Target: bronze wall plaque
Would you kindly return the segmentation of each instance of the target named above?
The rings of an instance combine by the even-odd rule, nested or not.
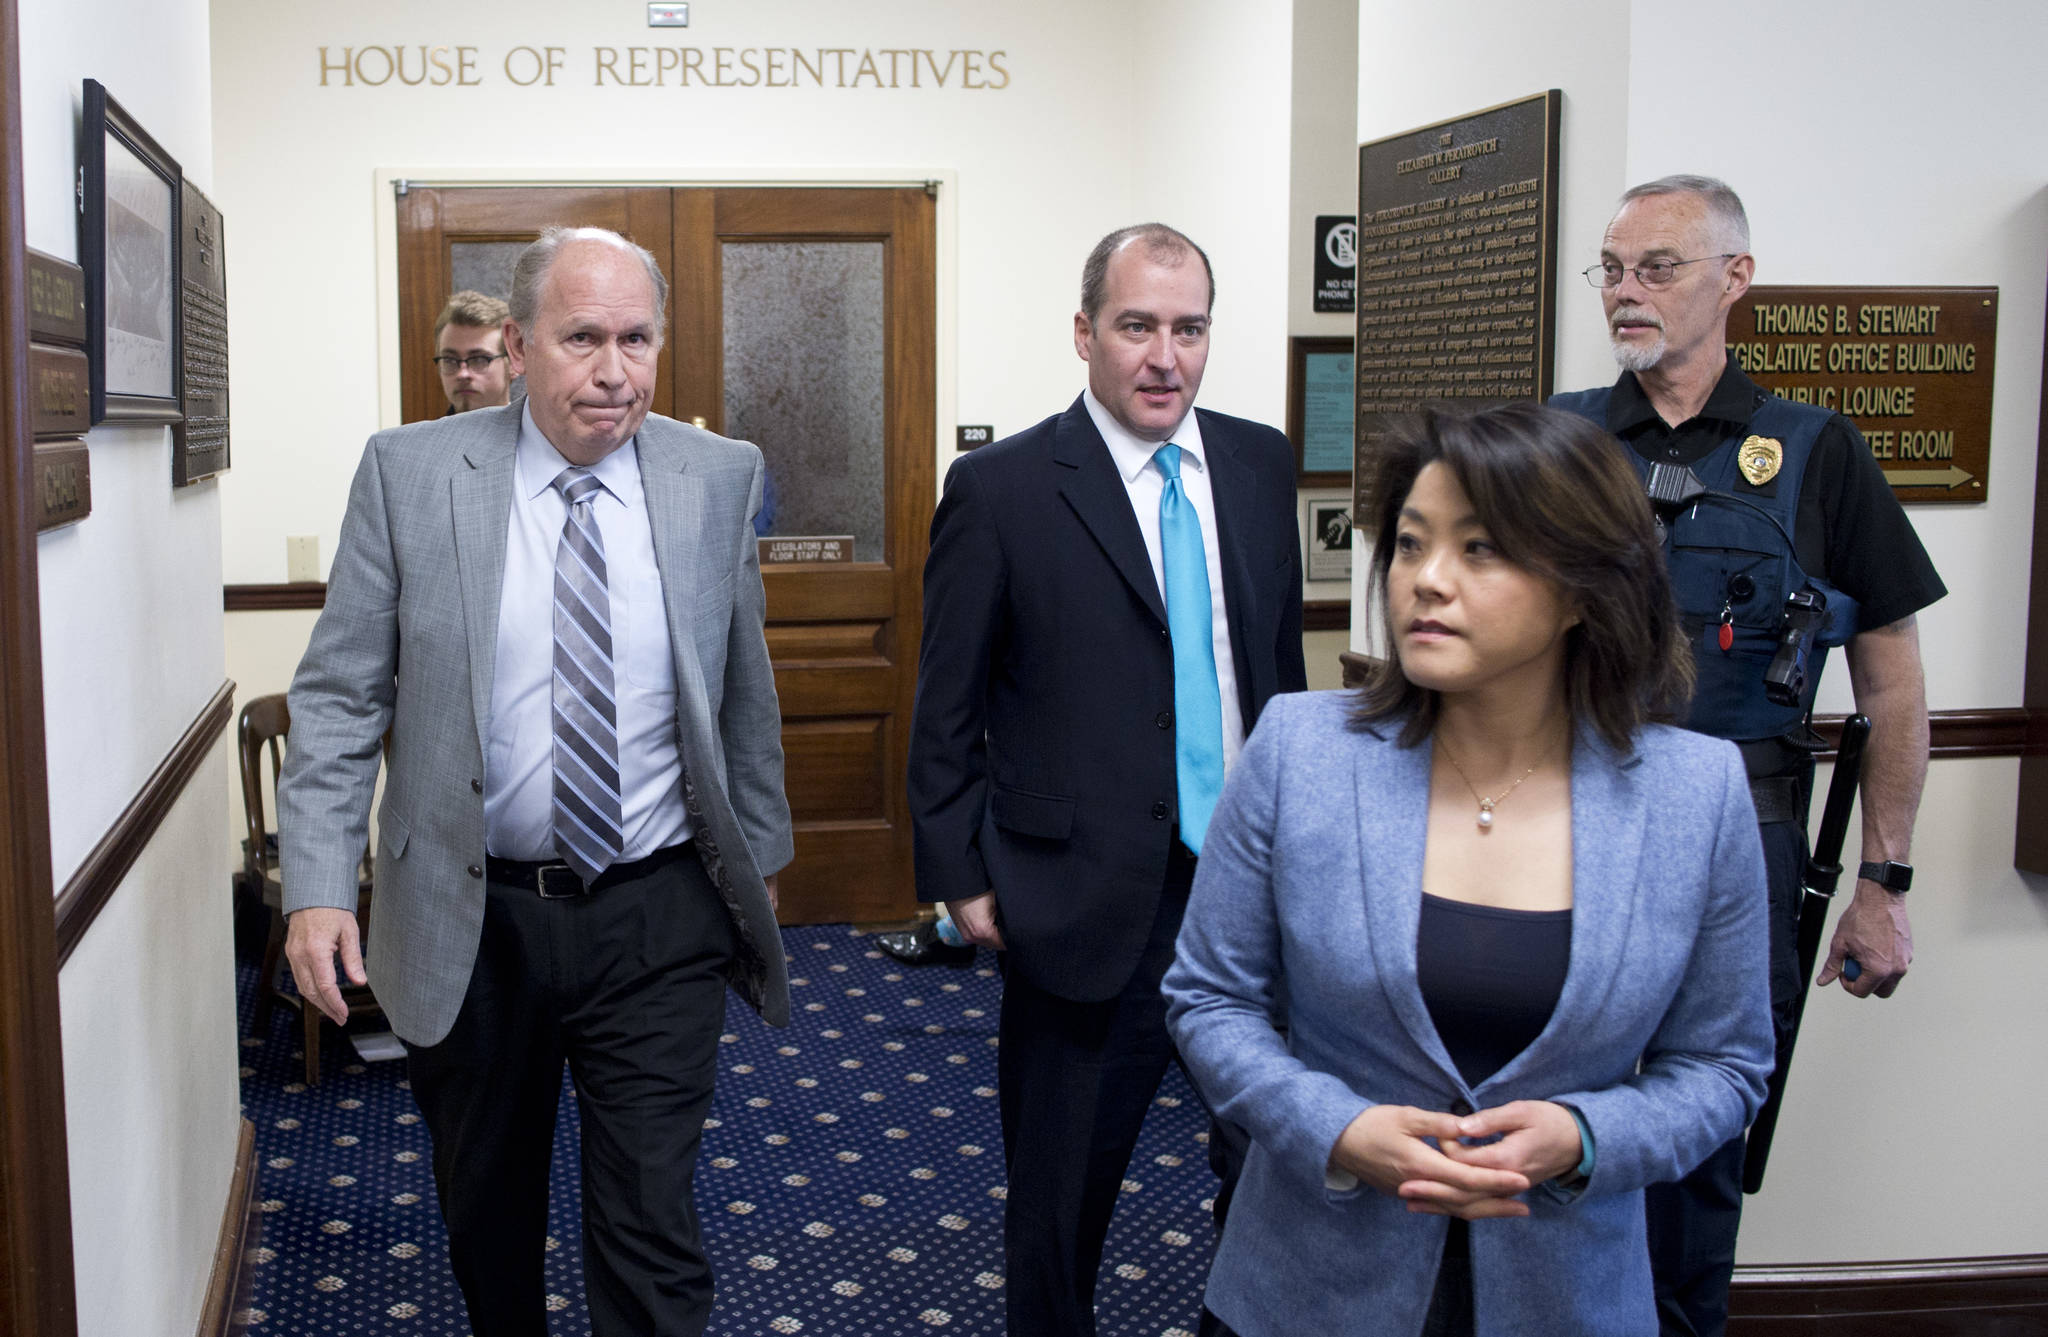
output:
[[[88,356],[80,350],[31,343],[32,414],[34,435],[39,439],[73,437],[90,429],[90,370]]]
[[[182,266],[183,294],[181,351],[183,420],[175,427],[172,460],[174,486],[184,487],[229,468],[228,351],[222,214],[187,180],[182,182],[183,201]]]
[[[1761,386],[1785,398],[1823,406],[1851,418],[1864,435],[1899,499],[1907,503],[1986,501],[1998,291],[1992,287],[1907,287],[1753,286],[1729,312],[1728,351]]]
[[[25,248],[29,286],[29,315],[30,337],[34,340],[83,347],[88,338],[83,269],[79,266],[30,248]]]
[[[88,449],[84,441],[71,440],[53,443],[39,443],[34,446],[33,469],[37,504],[37,528],[43,531],[74,523],[85,518],[91,511],[91,496]]]
[[[1356,387],[1358,423],[1354,472],[1354,516],[1371,516],[1367,488],[1380,417],[1441,401],[1480,404],[1548,396],[1552,376],[1560,93],[1551,91],[1360,146],[1356,258]]]

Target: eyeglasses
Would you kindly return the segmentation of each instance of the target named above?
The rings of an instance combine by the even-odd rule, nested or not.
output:
[[[443,374],[451,375],[464,366],[472,373],[481,375],[490,369],[492,362],[510,356],[502,352],[497,354],[474,353],[466,356],[448,354],[438,355],[431,359]]]
[[[1614,262],[1604,262],[1589,267],[1583,272],[1590,286],[1603,289],[1617,287],[1626,275],[1633,272],[1643,287],[1653,289],[1663,288],[1674,282],[1681,267],[1713,260],[1726,260],[1742,253],[1724,253],[1719,255],[1677,261],[1665,259],[1654,260],[1633,266],[1624,266]]]

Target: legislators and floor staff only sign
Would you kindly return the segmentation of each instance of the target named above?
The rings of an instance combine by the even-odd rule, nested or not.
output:
[[[1912,288],[1753,286],[1729,312],[1728,351],[1760,386],[1787,399],[1829,408],[1855,421],[1900,500],[1909,503],[1986,501],[1998,291],[1993,287],[1916,287]]]

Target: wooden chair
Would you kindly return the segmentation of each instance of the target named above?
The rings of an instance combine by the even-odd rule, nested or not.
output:
[[[273,694],[251,699],[240,712],[238,726],[240,774],[246,819],[242,880],[245,887],[259,895],[270,912],[269,929],[259,974],[252,1030],[261,1034],[267,1025],[273,1004],[280,1003],[296,1009],[301,1016],[306,1083],[319,1084],[323,1014],[306,1000],[280,989],[280,959],[285,936],[277,837],[266,821],[266,788],[273,794],[291,721],[285,695]],[[359,870],[357,920],[366,939],[372,898],[372,862],[367,849]],[[342,992],[351,1017],[382,1012],[368,988],[343,981]],[[264,784],[263,759],[269,757],[269,785]]]

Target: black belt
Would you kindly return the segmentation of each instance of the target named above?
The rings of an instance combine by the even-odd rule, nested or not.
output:
[[[1741,753],[1747,773],[1752,777],[1784,775],[1811,755],[1793,747],[1787,738],[1779,736],[1761,739],[1737,741],[1736,745]]]
[[[1802,809],[1801,796],[1803,787],[1797,778],[1781,776],[1750,779],[1749,785],[1759,825],[1794,822],[1804,825],[1806,816]]]
[[[487,855],[486,870],[489,882],[536,892],[542,899],[572,899],[599,892],[617,884],[647,875],[691,852],[695,841],[687,841],[655,851],[639,860],[609,865],[587,888],[570,865],[557,861],[518,861]]]

